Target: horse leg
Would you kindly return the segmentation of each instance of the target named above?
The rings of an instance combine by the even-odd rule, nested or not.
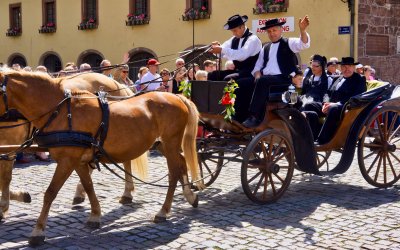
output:
[[[8,212],[10,199],[10,184],[12,177],[12,172],[13,162],[9,161],[0,161],[0,188],[2,192],[2,194],[0,202],[0,221],[5,217]]]
[[[72,164],[68,160],[58,163],[58,164],[50,184],[45,193],[41,212],[36,224],[32,232],[28,243],[32,246],[36,246],[40,245],[44,243],[45,236],[45,232],[44,232],[47,222],[49,211],[52,203],[56,197],[59,191],[74,169],[74,165],[75,166],[79,165],[79,161],[74,162],[77,164]]]
[[[124,204],[128,204],[132,203],[133,197],[132,193],[134,190],[134,185],[132,175],[131,161],[128,161],[123,163],[125,171],[125,186],[123,194],[120,199],[119,202],[119,203]]]
[[[73,200],[72,205],[75,205],[83,203],[85,199],[85,191],[83,186],[80,180],[79,183],[77,185],[75,194]],[[89,165],[88,163],[89,174],[91,175],[95,166],[90,163]]]
[[[99,202],[95,193],[91,176],[91,173],[90,168],[85,167],[88,165],[84,164],[75,169],[75,170],[79,176],[83,187],[88,196],[91,206],[91,213],[86,223],[88,227],[93,228],[99,228],[100,224],[101,210]]]

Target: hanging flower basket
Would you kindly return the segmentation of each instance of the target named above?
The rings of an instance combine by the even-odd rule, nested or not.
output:
[[[46,25],[42,25],[39,29],[39,33],[54,33],[56,32],[56,28],[54,23],[47,23]]]
[[[95,19],[91,18],[87,21],[82,21],[78,26],[78,30],[86,30],[97,29],[98,27],[98,25]]]
[[[126,26],[130,26],[139,25],[149,24],[149,18],[144,14],[137,15],[129,14],[127,16],[128,20],[124,21],[126,22]]]
[[[268,13],[283,12],[287,12],[288,4],[288,0],[257,0],[256,2],[256,6],[257,7],[253,8],[253,14],[257,15],[260,14]]]
[[[210,19],[210,14],[207,9],[208,8],[204,7],[204,6],[198,9],[192,9],[192,8],[185,11],[185,12],[182,16],[182,20],[185,21],[195,20],[204,19]]]
[[[22,28],[13,27],[15,28],[9,28],[6,33],[6,36],[11,36],[15,37],[16,36],[20,36],[22,32],[21,29]]]

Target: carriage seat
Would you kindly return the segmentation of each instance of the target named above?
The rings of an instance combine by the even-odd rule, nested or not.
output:
[[[394,86],[389,83],[387,83],[383,85],[372,89],[355,96],[351,97],[346,105],[348,109],[353,109],[362,107],[367,105],[373,101],[375,100],[382,99],[386,99],[390,97],[394,88]]]

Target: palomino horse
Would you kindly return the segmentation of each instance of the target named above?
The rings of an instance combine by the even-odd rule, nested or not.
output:
[[[60,81],[62,88],[67,89],[76,88],[94,93],[98,91],[101,87],[105,91],[109,91],[114,96],[131,96],[133,93],[130,89],[107,77],[93,73],[86,73],[65,78]],[[2,192],[0,204],[0,222],[8,211],[10,199],[25,202],[30,202],[31,198],[28,192],[14,191],[10,190],[10,184],[12,177],[12,169],[15,161],[8,161],[0,160],[0,190]],[[131,164],[132,163],[134,169],[141,178],[145,178],[147,170],[147,153],[146,153],[131,161],[124,162],[125,174],[125,189],[120,199],[120,203],[125,204],[132,202],[132,193],[134,190],[133,180],[130,174],[132,173]],[[29,124],[13,128],[0,130],[0,145],[20,145],[27,139],[29,132]],[[78,204],[84,201],[85,193],[82,185],[78,183],[73,201],[73,204]],[[6,126],[24,123],[23,119],[16,122],[2,122],[0,126]],[[3,68],[2,71],[7,71],[8,69]],[[89,171],[93,171],[91,167]]]
[[[171,209],[173,195],[179,180],[183,185],[183,194],[187,201],[195,208],[198,204],[198,196],[191,191],[188,177],[187,164],[193,180],[197,179],[199,175],[199,166],[197,161],[196,140],[198,117],[198,113],[194,104],[184,97],[164,92],[152,92],[122,101],[109,102],[109,126],[103,148],[116,162],[125,162],[135,158],[147,151],[153,144],[158,137],[161,141],[163,154],[166,158],[169,172],[169,185],[165,201],[160,210],[154,217],[154,221],[164,221]],[[0,72],[0,81],[2,85],[1,95],[8,95],[8,106],[18,110],[38,128],[44,127],[43,132],[68,131],[69,127],[67,105],[61,105],[57,116],[49,123],[49,116],[55,117],[49,111],[54,109],[64,98],[64,91],[56,81],[48,77],[33,74],[16,72],[6,74]],[[78,173],[79,177],[91,203],[91,212],[87,224],[92,227],[99,227],[101,214],[100,205],[94,191],[93,185],[87,164],[93,159],[93,149],[89,148],[70,146],[58,146],[49,149],[52,158],[58,163],[51,182],[45,193],[43,205],[39,218],[29,240],[31,245],[37,245],[44,242],[46,225],[49,211],[52,203],[60,189],[74,170]],[[86,91],[77,92],[73,90],[74,96],[71,100],[72,130],[96,135],[103,115],[97,97]],[[0,101],[0,112],[4,112],[6,105]],[[201,181],[197,186],[201,189],[205,186]],[[107,158],[101,157],[101,161],[107,162]],[[46,97],[46,104],[42,101]]]

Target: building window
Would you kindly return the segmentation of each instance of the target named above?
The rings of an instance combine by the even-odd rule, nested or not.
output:
[[[22,32],[22,24],[21,7],[21,3],[17,3],[15,4],[11,4],[9,5],[9,9],[10,25],[8,30],[7,31],[6,35],[9,36],[17,36],[21,34]]]
[[[140,50],[137,51],[133,53],[130,53],[130,57],[129,66],[130,67],[129,74],[129,78],[133,80],[134,81],[138,80],[138,74],[141,67],[145,67],[147,63],[148,59],[155,58],[157,57],[151,53],[146,51]]]
[[[85,51],[79,56],[78,61],[78,65],[80,65],[84,63],[88,63],[92,68],[96,68],[100,66],[101,61],[104,59],[103,55],[101,55],[101,53],[95,50],[88,50],[86,51]]]
[[[254,9],[253,7],[253,14],[257,15],[258,14],[268,13],[281,12],[287,12],[289,0],[256,0],[256,5]]]
[[[17,64],[22,68],[26,67],[27,65],[26,59],[25,58],[22,54],[16,53],[10,56],[8,61],[8,65],[12,66],[16,64]]]
[[[81,3],[82,11],[82,20],[80,24],[78,25],[78,29],[83,30],[90,29],[94,29],[98,27],[99,20],[98,19],[98,0],[82,0],[82,5]]]
[[[54,0],[42,0],[42,25],[39,30],[39,33],[52,33],[56,31],[56,1]]]
[[[128,20],[126,21],[126,25],[129,26],[135,25],[148,24],[150,19],[150,13],[149,9],[150,3],[149,5],[149,0],[130,0],[130,5],[129,9]]]
[[[62,70],[62,64],[60,59],[57,55],[53,54],[49,54],[44,57],[42,65],[43,64],[48,70],[48,72],[58,72]]]
[[[184,14],[182,17],[184,22],[185,21],[201,19],[208,19],[210,18],[211,10],[211,0],[186,0],[186,9]]]

